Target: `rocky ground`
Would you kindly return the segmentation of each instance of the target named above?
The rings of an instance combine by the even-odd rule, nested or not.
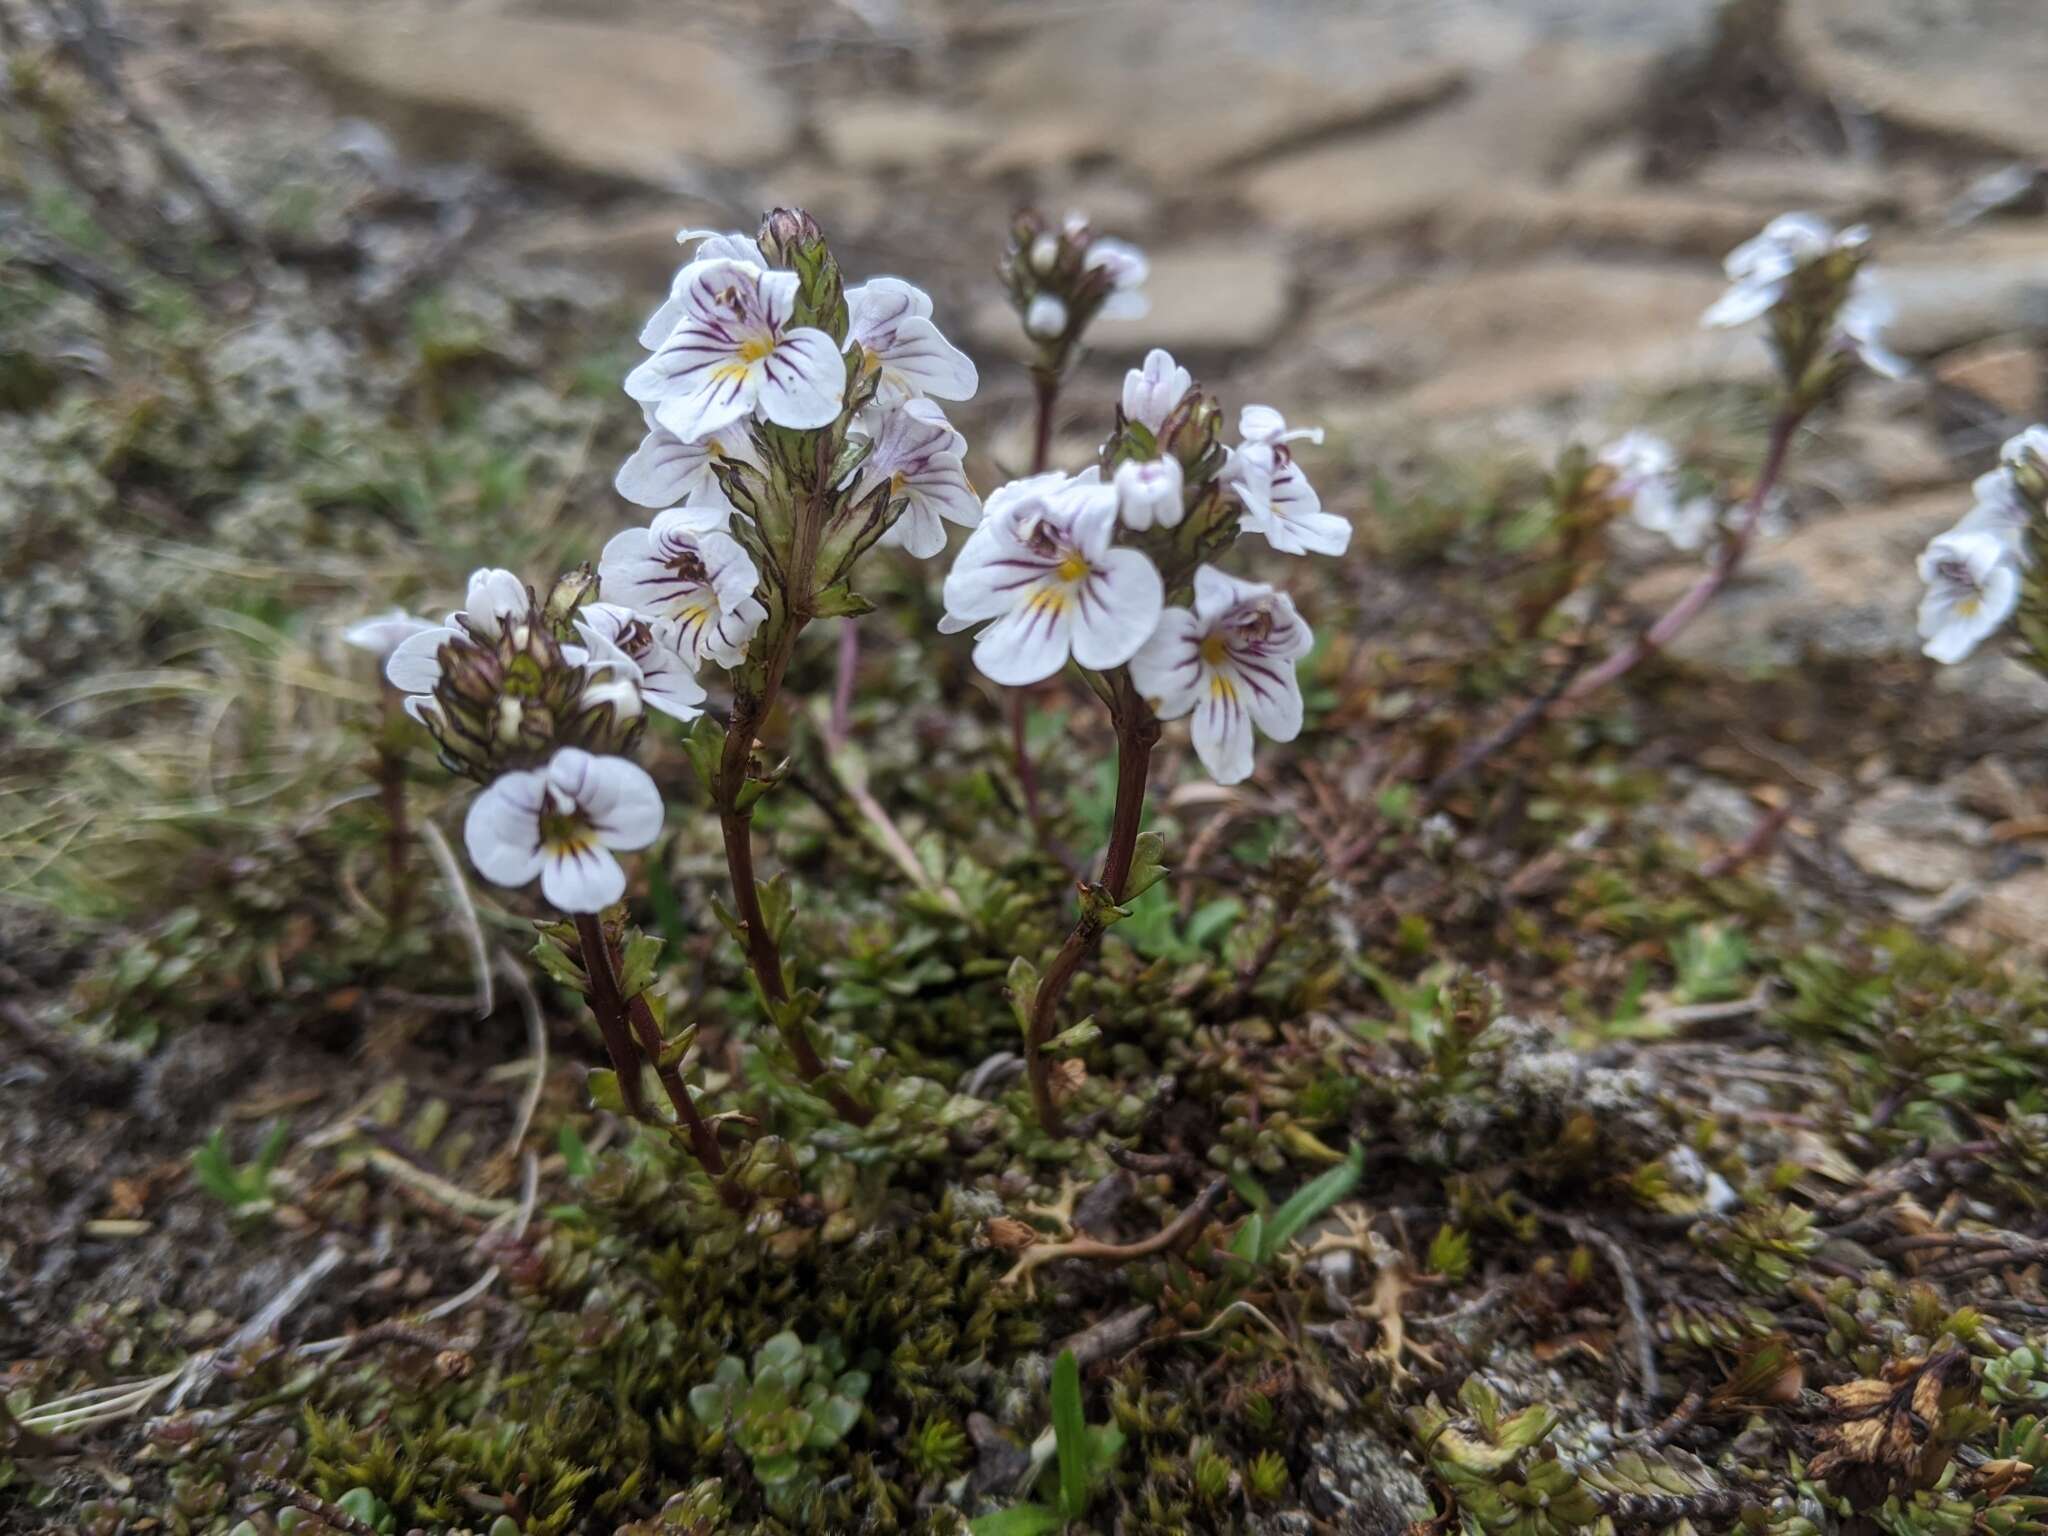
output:
[[[646,1531],[928,1530],[1019,1487],[1055,1343],[1088,1354],[1091,1418],[1113,1415],[1131,1442],[1103,1528],[1134,1532],[1663,1529],[2029,1531],[2042,1516],[2039,1318],[2042,1002],[2028,957],[2048,941],[2048,684],[1992,648],[1952,670],[1919,659],[1913,559],[2008,433],[2048,412],[2048,120],[2035,110],[2048,33],[2030,0],[1448,0],[679,6],[639,0],[132,4],[114,15],[124,102],[38,1],[0,0],[0,817],[0,1210],[0,1509],[0,1530],[258,1532],[291,1490],[354,1503],[364,1529]],[[1328,426],[1315,480],[1358,529],[1352,556],[1307,604],[1320,633],[1308,735],[1239,795],[1218,795],[1171,744],[1157,814],[1191,871],[1086,997],[1117,1044],[1092,1058],[1100,1121],[1140,1162],[1044,1141],[985,1065],[1013,1041],[998,971],[1063,922],[1058,872],[995,830],[1014,809],[997,715],[954,657],[923,665],[931,594],[900,574],[867,646],[861,724],[879,792],[980,908],[967,924],[926,911],[856,831],[832,761],[806,761],[774,827],[848,1042],[885,1023],[905,1101],[891,1134],[859,1139],[749,1078],[752,1002],[703,912],[721,876],[713,835],[679,828],[655,889],[677,993],[704,1001],[712,1086],[817,1150],[786,1228],[736,1236],[694,1203],[684,1174],[585,1105],[573,1011],[498,974],[497,1010],[475,1021],[465,932],[425,851],[412,864],[431,919],[392,926],[374,901],[383,826],[362,779],[376,692],[334,634],[394,599],[439,604],[480,561],[560,566],[624,522],[607,481],[635,425],[615,383],[684,225],[734,226],[784,202],[811,209],[849,269],[910,275],[983,368],[982,395],[956,415],[985,488],[1027,456],[1028,382],[991,267],[1016,206],[1077,207],[1153,253],[1150,316],[1100,326],[1055,438],[1061,462],[1086,460],[1123,367],[1164,344],[1217,393]],[[1767,355],[1753,335],[1700,331],[1724,251],[1789,206],[1871,223],[1911,380],[1864,380],[1796,446],[1779,529],[1704,618],[1606,710],[1525,739],[1423,821],[1411,797],[1556,664],[1557,632],[1505,634],[1498,595],[1541,581],[1519,533],[1559,452],[1647,423],[1732,490],[1755,472]],[[763,1515],[743,1456],[675,1408],[677,1381],[788,1323],[888,1361],[819,1511]],[[1193,1201],[1215,1171],[1236,1183],[1197,1250],[1116,1273],[1052,1264],[1042,1302],[998,1286],[989,1218],[1139,1240]],[[194,1404],[24,1432],[51,1397],[184,1368],[310,1273],[269,1346],[242,1339]],[[1312,1180],[1352,1141],[1368,1181],[1269,1274],[1218,1258],[1255,1202]],[[1683,589],[1698,564],[1625,526],[1570,616],[1609,638]],[[1045,700],[1040,742],[1071,839],[1101,837],[1093,714]],[[1870,1485],[1820,1460],[1879,1380],[1913,1396],[1912,1451]],[[244,1207],[196,1184],[190,1155],[217,1123],[245,1166],[269,1120],[291,1128],[281,1172]],[[397,1321],[490,1271],[495,1288],[411,1331]],[[1485,1396],[1558,1419],[1517,1444]],[[1951,1345],[1977,1362],[1983,1402],[1959,1408]],[[524,952],[517,913],[486,908],[490,947]],[[283,1348],[364,1334],[315,1371]],[[446,806],[419,751],[422,816]]]

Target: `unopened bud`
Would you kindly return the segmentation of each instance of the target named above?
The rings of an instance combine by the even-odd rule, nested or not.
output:
[[[1049,293],[1039,293],[1031,301],[1024,318],[1024,326],[1028,335],[1039,341],[1056,341],[1066,332],[1069,317],[1067,306],[1057,297]]]
[[[1030,262],[1033,269],[1041,275],[1051,275],[1057,268],[1060,243],[1058,237],[1050,232],[1044,232],[1035,237],[1029,247]]]
[[[1214,398],[1191,391],[1174,409],[1163,424],[1159,440],[1163,450],[1176,458],[1191,475],[1199,471],[1218,443],[1222,420],[1222,410]]]
[[[597,597],[599,583],[596,571],[590,563],[585,562],[559,576],[549,594],[544,607],[545,621],[550,631],[559,638],[566,638],[572,634],[572,621],[575,613],[584,603]]]
[[[802,209],[777,208],[764,215],[757,243],[772,264],[784,268],[794,266],[797,253],[804,248],[823,241],[822,231],[814,219]]]

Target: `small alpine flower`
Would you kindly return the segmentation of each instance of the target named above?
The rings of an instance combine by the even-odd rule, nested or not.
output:
[[[714,469],[720,461],[731,460],[762,467],[744,424],[686,442],[659,424],[654,409],[643,407],[648,430],[637,449],[627,458],[615,477],[615,488],[626,501],[652,509],[686,506],[733,510],[732,504]]]
[[[1141,248],[1127,241],[1107,236],[1091,236],[1085,215],[1070,212],[1064,224],[1069,239],[1086,240],[1083,270],[1102,273],[1107,278],[1110,290],[1097,312],[1104,319],[1142,319],[1149,311],[1149,298],[1140,290],[1149,276],[1149,260]]]
[[[1162,720],[1192,715],[1191,735],[1199,759],[1220,784],[1237,784],[1252,772],[1254,727],[1274,741],[1292,741],[1302,728],[1303,706],[1295,663],[1310,650],[1314,639],[1289,598],[1269,585],[1239,580],[1205,564],[1194,574],[1194,608],[1168,608],[1155,632],[1129,664],[1132,680]]]
[[[626,757],[595,756],[578,748],[562,748],[541,768],[507,772],[491,782],[472,804],[465,820],[465,843],[474,867],[493,884],[514,889],[538,878],[548,903],[566,913],[598,913],[624,896],[625,874],[614,852],[643,850],[655,840],[663,823],[663,804],[651,776]]]
[[[408,696],[404,708],[417,719],[434,704],[431,697],[442,676],[439,652],[448,642],[468,640],[495,641],[507,620],[529,613],[533,602],[526,584],[513,572],[496,568],[481,568],[470,576],[464,609],[449,616],[445,624],[417,629],[389,651],[384,674],[392,686]]]
[[[849,341],[858,346],[861,369],[879,372],[878,397],[887,402],[921,394],[959,402],[971,399],[978,387],[978,372],[972,360],[946,339],[931,319],[933,304],[929,296],[911,284],[895,278],[881,276],[848,291]]]
[[[1614,473],[1609,493],[1617,502],[1623,503],[1638,526],[1667,538],[1678,550],[1690,552],[1700,549],[1713,534],[1721,514],[1711,496],[1683,498],[1676,456],[1664,440],[1639,429],[1625,434],[1598,454],[1598,462]]]
[[[1952,530],[1933,539],[1919,558],[1919,572],[1928,589],[1919,607],[1918,629],[1925,642],[1922,653],[1945,665],[1962,661],[2013,613],[2019,598],[2019,570],[2007,546],[1992,533]]]
[[[1718,328],[1742,325],[1765,314],[1784,298],[1792,278],[1801,268],[1834,254],[1860,252],[1869,240],[1869,230],[1861,224],[1838,232],[1824,219],[1796,211],[1774,218],[1759,235],[1735,247],[1724,260],[1724,271],[1730,282],[1730,290],[1702,315],[1701,325]]]
[[[1280,413],[1268,406],[1246,406],[1240,414],[1239,429],[1243,442],[1231,452],[1223,477],[1245,509],[1242,529],[1263,535],[1274,548],[1284,553],[1342,555],[1348,547],[1352,528],[1343,517],[1323,512],[1318,494],[1294,461],[1290,444],[1300,440],[1321,443],[1322,429],[1289,429]]]
[[[679,626],[671,619],[649,619],[616,603],[588,602],[576,614],[576,628],[589,653],[588,670],[629,671],[640,699],[676,719],[686,722],[699,718],[707,692],[694,674],[695,658],[683,649]]]
[[[1184,515],[1183,491],[1184,473],[1179,460],[1169,455],[1150,461],[1126,461],[1118,466],[1112,478],[1120,517],[1125,527],[1141,532],[1152,527],[1171,528],[1178,526]]]
[[[886,482],[891,499],[903,498],[905,510],[878,542],[883,547],[899,547],[920,560],[941,553],[946,545],[945,521],[972,528],[981,522],[981,504],[961,465],[966,442],[931,400],[907,399],[880,412],[873,424],[873,447],[860,468],[856,497],[864,497]]]
[[[394,608],[384,613],[361,620],[344,630],[341,638],[345,644],[383,658],[387,657],[402,643],[414,635],[443,628],[433,620],[418,617],[401,608]]]
[[[705,229],[684,229],[676,235],[677,243],[696,246],[692,258],[679,267],[672,282],[669,296],[644,325],[639,337],[640,346],[650,351],[659,348],[683,317],[685,310],[684,300],[695,266],[707,261],[730,260],[744,262],[765,270],[770,266],[755,238],[735,232],[722,232]]]
[[[750,638],[766,617],[766,610],[754,594],[760,575],[747,551],[724,530],[729,517],[711,508],[677,508],[659,513],[649,527],[624,530],[606,544],[599,561],[600,592],[605,600],[656,619],[672,621],[677,649],[695,665],[707,659],[722,666],[739,665]]]
[[[793,271],[768,271],[739,260],[694,262],[687,270],[681,317],[653,355],[627,375],[626,390],[633,398],[654,406],[657,422],[683,441],[694,441],[758,412],[766,420],[794,430],[826,426],[839,415],[846,385],[845,361],[829,335],[815,328],[791,326],[800,279]]]
[[[1013,687],[1052,677],[1069,659],[1098,672],[1124,664],[1139,650],[1157,623],[1163,603],[1163,582],[1148,557],[1135,550],[1111,547],[1117,523],[1117,497],[1111,486],[1041,475],[992,495],[986,521],[960,552],[943,588],[949,630],[987,621],[972,653],[976,667],[994,681]]]
[[[1193,388],[1193,376],[1164,349],[1154,348],[1148,352],[1142,367],[1128,371],[1122,388],[1121,407],[1126,420],[1142,424],[1157,437],[1163,430],[1167,418]]]

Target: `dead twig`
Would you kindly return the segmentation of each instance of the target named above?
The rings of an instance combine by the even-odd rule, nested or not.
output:
[[[1079,1235],[1063,1242],[1032,1243],[1019,1253],[1017,1263],[998,1283],[1006,1286],[1025,1280],[1028,1291],[1035,1289],[1028,1283],[1035,1270],[1047,1263],[1067,1259],[1088,1259],[1119,1263],[1165,1250],[1196,1231],[1228,1189],[1228,1181],[1220,1178],[1213,1180],[1191,1204],[1157,1233],[1131,1244],[1114,1244]]]
[[[1641,1402],[1635,1407],[1639,1419],[1646,1415],[1661,1393],[1655,1349],[1655,1336],[1639,1278],[1625,1248],[1608,1232],[1582,1217],[1561,1215],[1532,1205],[1531,1211],[1548,1224],[1563,1229],[1575,1240],[1599,1251],[1616,1271],[1633,1334]]]

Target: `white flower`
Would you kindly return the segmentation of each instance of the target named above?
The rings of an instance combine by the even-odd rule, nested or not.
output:
[[[1725,514],[1711,495],[1701,494],[1671,506],[1666,519],[1660,526],[1644,519],[1639,507],[1636,518],[1639,524],[1654,532],[1663,534],[1677,550],[1689,553],[1700,550],[1711,538],[1717,527],[1726,526],[1741,516],[1735,508]],[[1776,537],[1782,525],[1759,518],[1757,532],[1766,537]]]
[[[2044,474],[2048,474],[2048,425],[2037,424],[2028,427],[2005,442],[2000,453],[2001,464],[2010,468],[2031,467]]]
[[[1164,602],[1160,575],[1139,551],[1111,547],[1118,517],[1116,491],[1096,483],[1047,474],[1005,489],[990,498],[987,517],[958,555],[943,589],[949,631],[987,620],[972,654],[976,667],[995,682],[1018,687],[1051,677],[1071,658],[1084,667],[1102,671],[1127,662],[1151,634]]]
[[[444,644],[465,639],[494,640],[500,635],[507,620],[529,614],[533,600],[524,582],[511,571],[484,567],[470,575],[464,609],[450,615],[443,625],[419,629],[400,642],[388,655],[384,673],[392,686],[409,696],[404,704],[408,713],[421,720],[436,707],[430,697],[442,677],[438,654]]]
[[[682,301],[682,316],[659,348],[627,376],[626,391],[635,399],[655,405],[657,421],[680,440],[695,441],[757,412],[767,420],[795,430],[822,427],[838,417],[845,388],[845,363],[837,346],[823,330],[790,325],[800,280],[793,271],[765,271],[744,261],[693,262]]]
[[[645,508],[664,509],[677,505],[713,507],[731,511],[733,506],[716,474],[715,465],[722,460],[732,460],[762,467],[744,423],[735,423],[729,430],[686,442],[659,424],[653,409],[642,406],[649,431],[615,477],[615,488],[623,498]]]
[[[1149,261],[1141,249],[1128,242],[1110,237],[1098,237],[1090,242],[1083,263],[1085,269],[1104,271],[1111,280],[1111,291],[1097,312],[1100,317],[1111,319],[1142,319],[1149,311],[1149,300],[1140,290],[1149,275]]]
[[[1720,518],[1713,498],[1704,495],[1682,500],[1677,458],[1666,441],[1642,430],[1631,430],[1601,451],[1596,460],[1615,472],[1610,495],[1626,504],[1633,520],[1644,529],[1662,535],[1681,551],[1696,551],[1708,540]]]
[[[1793,273],[1835,251],[1858,249],[1868,241],[1868,228],[1859,225],[1837,233],[1828,221],[1807,213],[1789,213],[1773,219],[1759,235],[1739,245],[1725,257],[1724,270],[1731,283],[1731,290],[1705,312],[1701,323],[1712,328],[1744,324],[1766,313],[1779,302]]]
[[[1117,467],[1113,479],[1121,521],[1127,527],[1139,532],[1155,526],[1170,528],[1178,526],[1184,515],[1183,491],[1184,473],[1179,460],[1170,454],[1148,462],[1127,461]]]
[[[687,722],[701,715],[706,692],[694,674],[696,658],[684,649],[679,626],[671,619],[649,619],[620,604],[591,601],[578,610],[575,625],[590,654],[586,666],[594,672],[608,667],[615,673],[629,671],[644,702],[679,720]]]
[[[1920,604],[1917,621],[1925,655],[1943,664],[1954,664],[1967,656],[2011,615],[2019,598],[2019,570],[2006,545],[1991,533],[1951,530],[1934,538],[1919,558],[1919,574],[1929,589]]]
[[[880,277],[847,291],[849,341],[859,346],[864,367],[879,368],[879,398],[888,401],[921,394],[960,402],[972,398],[978,387],[978,373],[973,361],[945,338],[931,319],[932,299],[916,286],[892,277]]]
[[[1129,664],[1133,682],[1163,720],[1193,714],[1191,733],[1198,756],[1218,783],[1235,784],[1253,770],[1253,727],[1275,741],[1292,741],[1301,730],[1303,709],[1295,662],[1312,648],[1312,635],[1288,597],[1269,585],[1238,580],[1206,565],[1195,572],[1193,609],[1168,608],[1156,631]]]
[[[1895,317],[1895,306],[1870,273],[1857,272],[1834,320],[1837,343],[1882,376],[1898,380],[1913,376],[1912,364],[1884,344],[1884,333]]]
[[[1039,340],[1055,340],[1065,333],[1068,322],[1067,306],[1055,295],[1043,292],[1034,296],[1027,308],[1024,318],[1024,327],[1028,335]]]
[[[738,233],[725,233],[704,229],[684,229],[676,235],[677,243],[697,245],[692,258],[679,267],[672,282],[670,295],[644,325],[639,337],[640,346],[651,351],[661,346],[684,315],[684,300],[693,270],[699,263],[716,260],[738,260],[766,270],[769,264],[755,239]]]
[[[1288,429],[1282,414],[1268,406],[1246,406],[1240,414],[1239,431],[1244,441],[1232,451],[1220,477],[1245,508],[1241,528],[1265,536],[1274,549],[1291,554],[1317,553],[1341,556],[1347,550],[1352,528],[1343,517],[1323,512],[1319,497],[1294,461],[1289,444],[1300,439],[1321,443],[1322,429]]]
[[[404,641],[414,635],[442,628],[436,621],[415,616],[402,608],[393,608],[385,613],[361,620],[344,630],[341,638],[346,645],[386,658]]]
[[[1142,424],[1156,436],[1162,431],[1167,418],[1193,388],[1193,376],[1164,349],[1154,348],[1148,352],[1142,368],[1129,370],[1123,384],[1121,404],[1124,418]]]
[[[595,756],[577,748],[563,748],[541,769],[510,772],[494,780],[471,805],[465,820],[465,842],[472,862],[485,879],[504,887],[520,887],[539,877],[545,898],[559,911],[595,914],[623,897],[626,876],[613,851],[642,850],[654,841],[663,823],[663,806],[655,784],[643,768],[623,757]]]
[[[2013,559],[2025,566],[2029,557],[2025,531],[2033,515],[2032,509],[2015,482],[2010,467],[2002,466],[1978,477],[1972,484],[1974,504],[1950,531],[1956,533],[1983,533],[1997,538]]]
[[[605,600],[657,619],[673,622],[676,648],[695,665],[706,659],[727,667],[740,664],[751,636],[766,618],[766,610],[753,594],[760,574],[746,550],[724,530],[727,515],[709,508],[678,508],[660,513],[648,527],[629,529],[611,538],[602,553],[599,566],[600,591]]]
[[[915,558],[928,558],[945,550],[945,521],[973,528],[982,520],[981,504],[961,465],[965,442],[932,400],[910,399],[878,411],[871,408],[863,425],[873,435],[873,448],[860,467],[856,496],[861,499],[886,482],[892,499],[900,497],[907,503],[900,517],[878,541],[879,546],[903,548]]]

